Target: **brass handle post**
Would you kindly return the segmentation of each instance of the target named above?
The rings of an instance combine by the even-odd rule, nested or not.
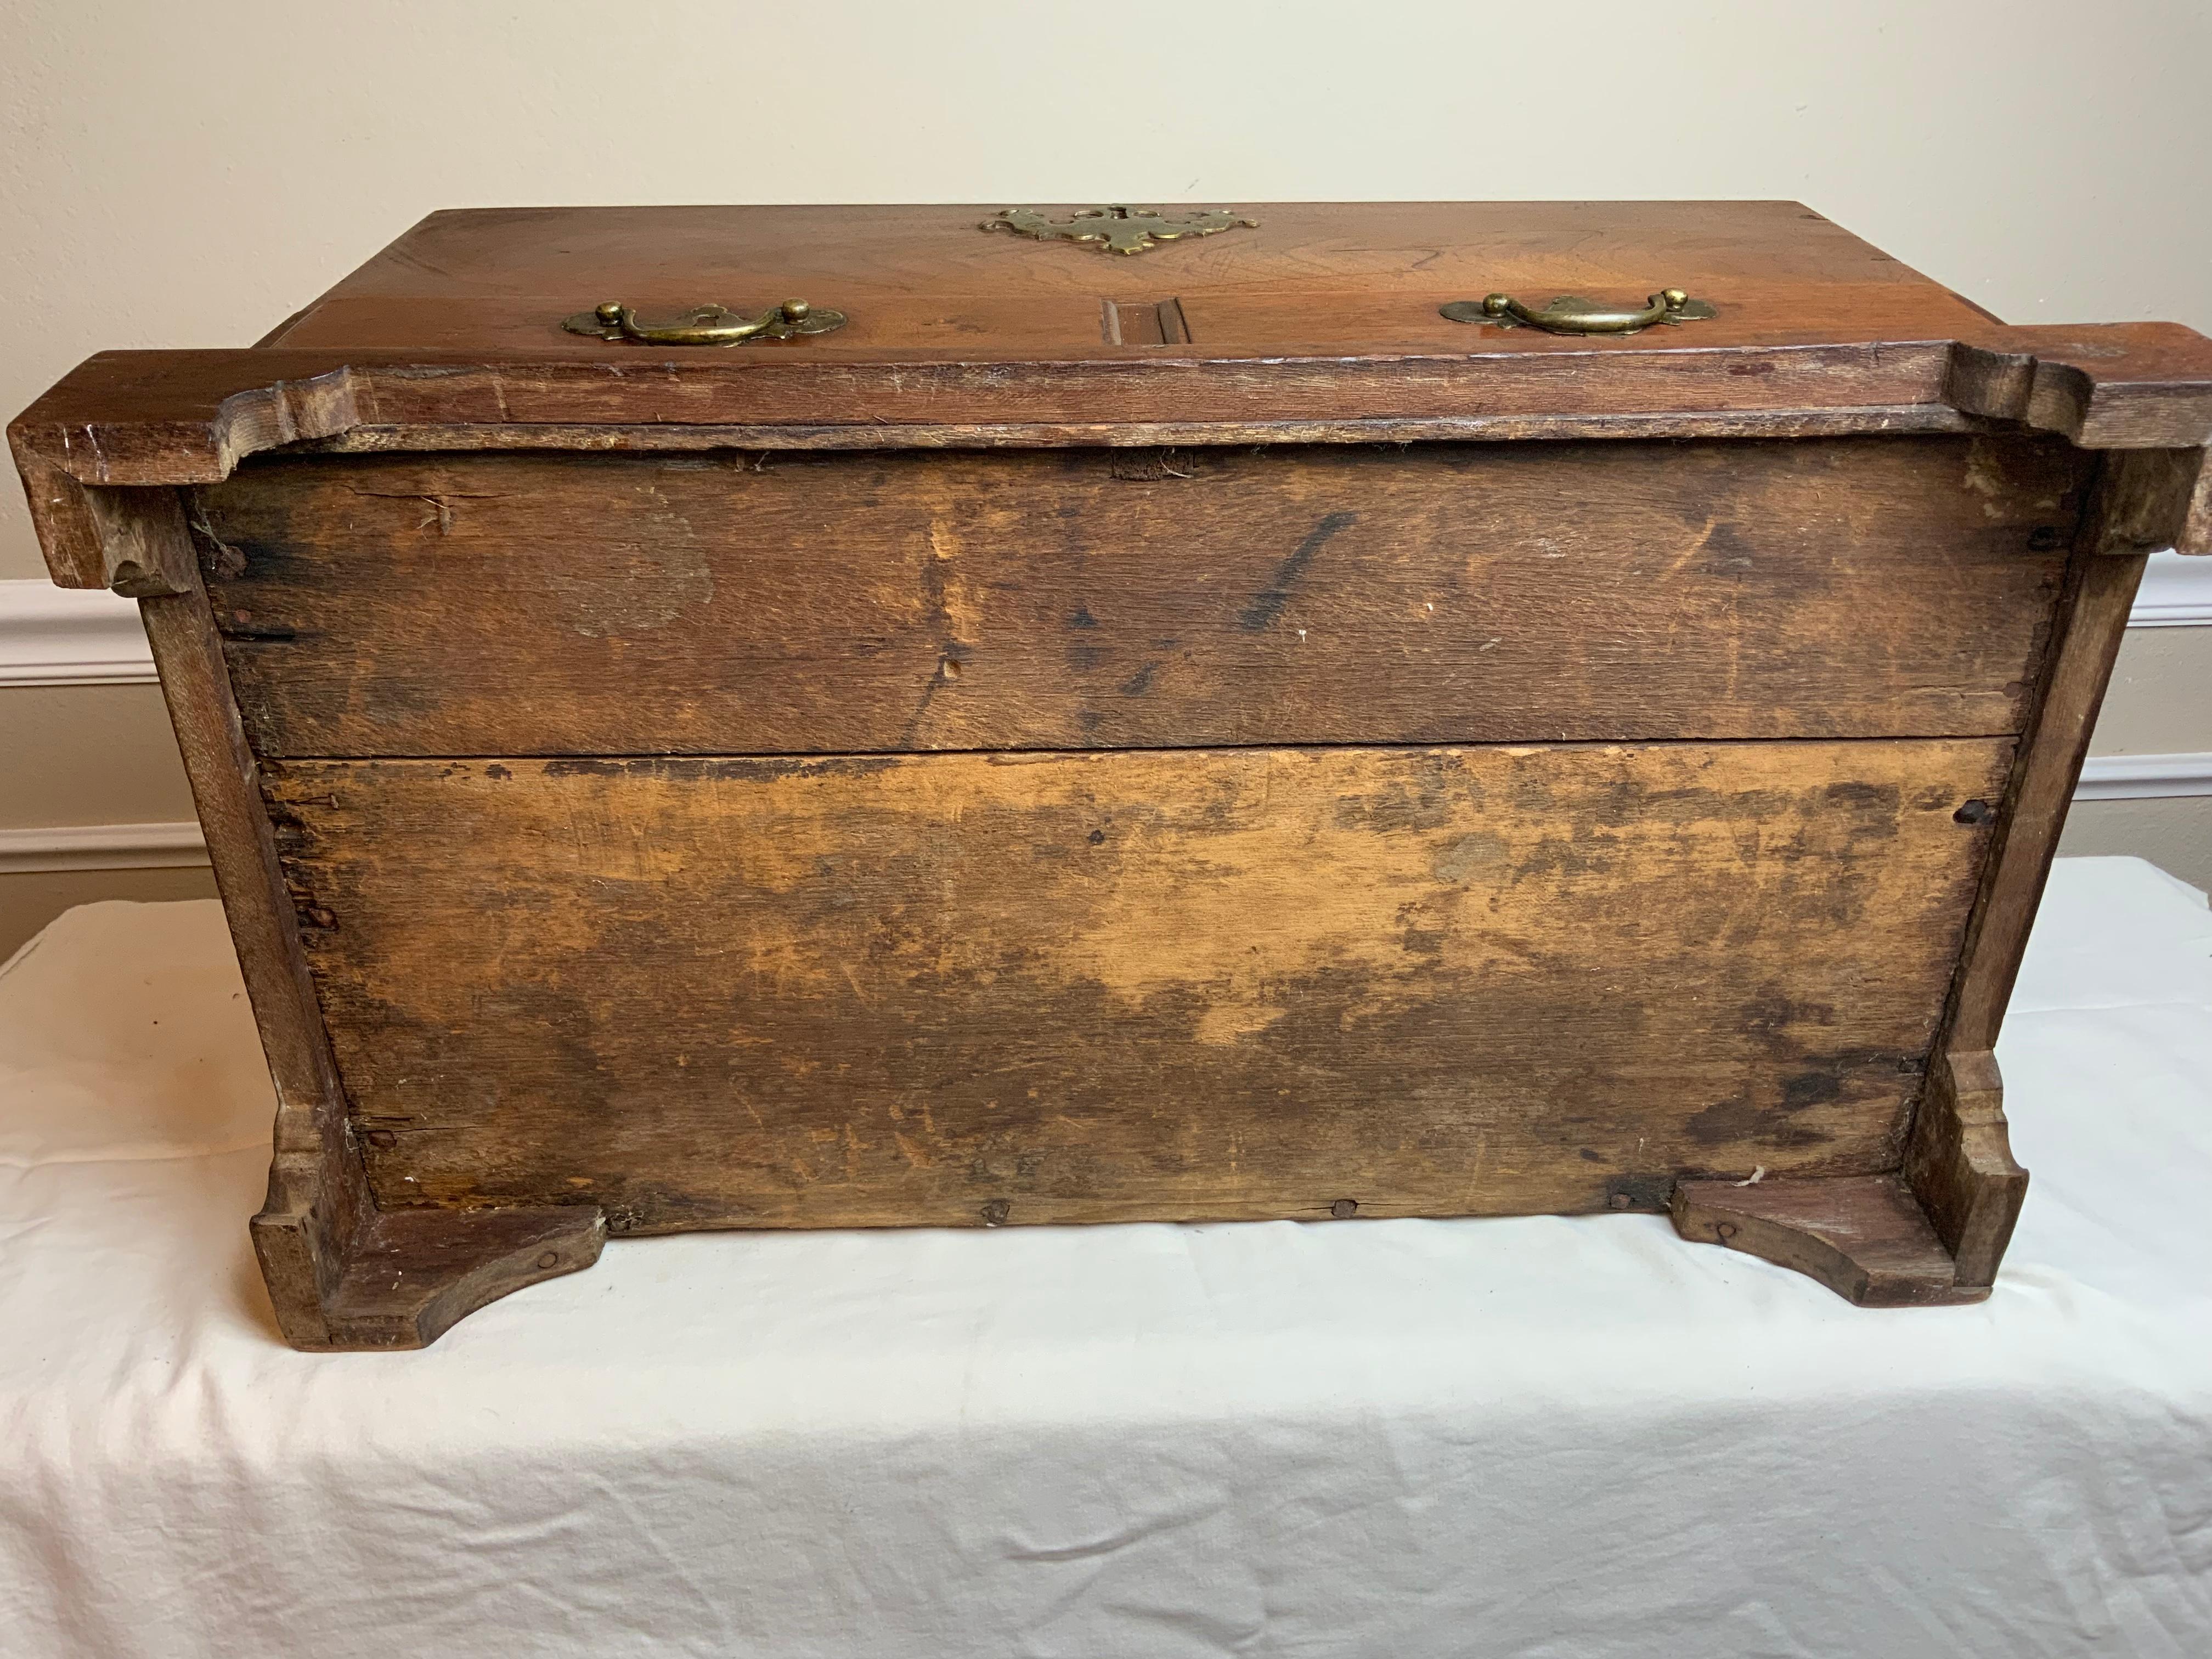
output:
[[[1480,301],[1455,301],[1440,307],[1441,314],[1452,320],[1508,327],[1525,325],[1553,333],[1577,335],[1628,335],[1656,325],[1711,319],[1717,314],[1711,304],[1691,299],[1683,289],[1670,288],[1651,295],[1642,309],[1610,307],[1576,295],[1560,295],[1539,310],[1510,295],[1494,292]]]
[[[811,307],[806,301],[794,298],[750,318],[714,303],[701,306],[665,322],[649,323],[641,320],[633,308],[617,301],[605,301],[591,311],[574,314],[563,320],[564,330],[604,339],[664,346],[729,346],[761,339],[787,339],[795,336],[824,333],[842,326],[848,319],[843,313]]]

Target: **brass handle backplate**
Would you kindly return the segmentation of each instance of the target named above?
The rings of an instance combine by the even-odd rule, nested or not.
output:
[[[802,300],[788,300],[756,317],[748,317],[716,304],[702,305],[665,322],[643,323],[630,307],[615,301],[604,302],[591,311],[577,313],[564,319],[562,325],[568,331],[606,339],[666,346],[730,346],[756,340],[783,340],[797,336],[826,333],[844,325],[848,319],[842,312],[811,307]]]
[[[1554,333],[1580,335],[1628,335],[1656,325],[1713,319],[1717,313],[1710,303],[1692,299],[1680,289],[1669,289],[1651,295],[1642,309],[1609,307],[1577,295],[1561,295],[1539,311],[1502,292],[1491,294],[1480,301],[1455,301],[1440,307],[1441,314],[1450,320],[1509,327],[1525,325]]]

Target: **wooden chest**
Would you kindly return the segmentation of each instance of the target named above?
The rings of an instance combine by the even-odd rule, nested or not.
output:
[[[2010,328],[1794,204],[1261,205],[1224,211],[915,207],[507,210],[436,214],[251,350],[106,353],[72,374],[10,428],[55,580],[140,598],[282,1103],[258,1249],[285,1334],[303,1348],[415,1346],[500,1293],[590,1264],[608,1231],[1670,1210],[1683,1234],[1784,1261],[1870,1305],[1986,1296],[2021,1200],[1990,1048],[2146,550],[2212,541],[2199,464],[2212,424],[2212,343],[2171,325]]]

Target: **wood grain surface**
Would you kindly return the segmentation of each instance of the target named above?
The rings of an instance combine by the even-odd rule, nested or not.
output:
[[[1904,1176],[1954,1262],[1961,1285],[1992,1284],[2026,1195],[2028,1176],[2012,1155],[1995,1045],[2146,562],[2142,544],[2185,521],[2197,471],[2188,458],[2142,451],[2105,457],[2081,524],[2053,624],[2053,645],[1996,820],[1997,834],[1967,928],[1943,1026],[1906,1146]]]
[[[205,595],[196,589],[143,598],[139,608],[193,796],[276,1099],[271,1164],[264,1208],[251,1224],[252,1237],[279,1327],[293,1346],[326,1347],[333,1340],[325,1306],[343,1274],[349,1253],[373,1218],[374,1200],[346,1127],[343,1092],[286,890],[260,777],[232,699]],[[174,492],[163,492],[176,540],[184,538],[184,507]],[[149,498],[138,516],[150,520],[161,503]],[[125,550],[144,544],[135,533],[122,542]]]
[[[1987,1299],[1990,1282],[1966,1283],[1909,1186],[1895,1175],[1768,1182],[1682,1182],[1674,1188],[1670,1212],[1683,1237],[1752,1254],[1820,1281],[1855,1305],[1880,1308],[1971,1304]]]
[[[2034,916],[2087,753],[2145,563],[2143,556],[2082,556],[2075,561],[2055,629],[2057,647],[2025,752],[2003,802],[2002,850],[1974,915],[1971,939],[1955,992],[1949,1045],[1963,1053],[1993,1051]]]
[[[1989,739],[775,759],[288,762],[267,775],[285,868],[380,1204],[599,1204],[611,1230],[1662,1209],[1675,1176],[1843,1176],[1894,1170],[1990,832],[1959,806],[2002,788],[2013,744]]]
[[[904,292],[1132,293],[1165,281],[1162,292],[1466,289],[1468,286],[1636,285],[1650,281],[1654,266],[1694,265],[1733,279],[1948,290],[1802,204],[1786,201],[1219,203],[1261,219],[1260,226],[1154,248],[1137,258],[1108,258],[1097,250],[977,229],[1006,203],[465,208],[431,213],[314,303],[369,297],[453,299],[511,294],[540,280],[643,289],[672,275],[738,289],[844,278]],[[1053,216],[1085,204],[1025,204]]]
[[[502,352],[575,349],[560,318],[615,298],[655,315],[711,301],[751,310],[794,295],[848,313],[846,328],[800,343],[840,355],[933,343],[974,350],[1007,345],[1072,353],[1165,341],[1157,330],[1112,338],[1098,326],[1101,299],[1180,297],[1195,338],[1210,345],[1425,343],[1450,349],[1503,331],[1443,319],[1438,307],[1504,288],[1540,304],[1565,291],[1639,302],[1656,288],[1682,285],[1723,307],[1701,330],[1731,343],[1774,330],[1816,328],[1829,337],[1942,338],[1990,320],[1985,313],[1797,203],[1634,203],[1231,204],[1259,225],[1155,247],[1134,258],[979,228],[1006,204],[488,209],[434,213],[284,325],[270,343],[288,346],[442,345]],[[1074,204],[1028,204],[1058,217]]]
[[[555,1208],[377,1212],[346,1117],[346,1104],[281,868],[259,778],[231,699],[204,595],[195,589],[143,599],[140,609],[209,845],[210,855],[276,1096],[272,1158],[265,1201],[249,1227],[276,1320],[287,1342],[305,1351],[422,1346],[465,1313],[526,1285],[591,1265],[605,1231],[597,1208],[569,1202]],[[128,517],[115,520],[109,562],[149,546],[185,540],[182,505],[173,492],[149,493]]]
[[[1773,442],[645,458],[493,454],[264,460],[197,497],[205,562],[233,677],[257,750],[266,756],[736,754],[1238,744],[1990,734],[2019,730],[2076,518],[2086,458],[2055,441],[1925,438]]]

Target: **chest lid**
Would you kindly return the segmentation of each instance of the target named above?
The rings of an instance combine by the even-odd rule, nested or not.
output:
[[[1148,348],[1194,355],[1460,355],[1507,348],[1542,352],[1662,330],[1643,346],[1814,344],[1950,337],[1990,325],[1988,314],[1796,203],[1425,203],[1182,206],[786,206],[487,210],[433,214],[268,338],[267,345],[574,355],[579,344],[562,320],[605,302],[629,309],[633,333],[710,304],[755,319],[788,298],[845,319],[841,326],[773,343],[841,360],[1110,360]],[[1672,288],[1690,303],[1638,329],[1651,295]],[[1613,315],[1603,321],[1552,307],[1560,296],[1582,296]],[[1519,303],[1484,310],[1493,293]]]
[[[250,349],[104,353],[88,361],[12,424],[9,435],[58,579],[94,584],[86,488],[208,483],[257,451],[302,442],[377,449],[825,447],[1346,441],[1972,430],[1996,420],[2061,433],[2087,447],[2199,447],[2212,435],[2212,341],[2167,323],[2013,328],[1796,203],[1727,202],[1304,204],[533,208],[435,213]]]

